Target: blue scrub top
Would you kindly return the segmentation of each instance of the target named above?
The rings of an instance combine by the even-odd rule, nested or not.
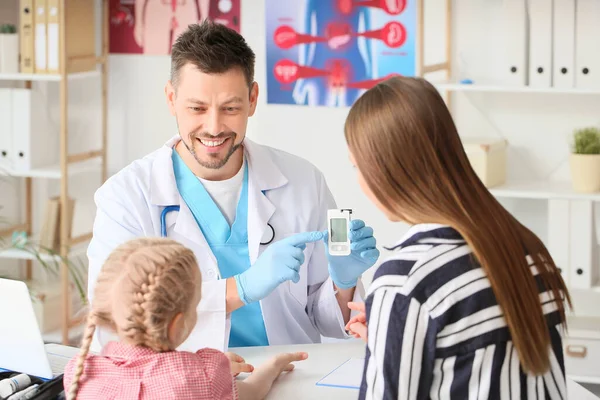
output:
[[[177,187],[183,199],[189,208],[216,258],[222,279],[226,279],[243,272],[250,268],[250,262],[248,246],[248,169],[245,162],[243,166],[244,170],[243,185],[237,207],[235,219],[231,227],[217,205],[199,180],[185,164],[177,152],[173,150],[172,159]],[[269,345],[261,309],[259,301],[245,306],[231,313],[231,329],[229,343],[229,347],[262,346]]]

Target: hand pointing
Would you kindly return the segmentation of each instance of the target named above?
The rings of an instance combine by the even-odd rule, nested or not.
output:
[[[281,240],[269,246],[249,269],[242,273],[235,276],[236,284],[240,299],[246,304],[258,301],[266,297],[278,286],[282,283],[289,280],[297,283],[300,278],[299,270],[305,259],[304,250],[306,247],[306,243],[315,242],[323,239],[323,232],[315,231],[317,232],[304,232]]]

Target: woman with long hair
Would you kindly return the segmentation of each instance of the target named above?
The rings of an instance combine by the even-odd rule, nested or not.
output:
[[[357,169],[360,186],[377,207],[392,221],[403,221],[412,225],[404,236],[391,250],[392,254],[378,269],[369,290],[363,313],[350,321],[347,328],[367,341],[367,351],[360,398],[373,399],[546,399],[566,399],[564,367],[560,330],[565,324],[565,301],[570,305],[570,297],[559,271],[541,240],[503,208],[479,179],[469,163],[450,113],[436,89],[424,79],[395,77],[380,83],[361,96],[350,110],[345,126],[345,134],[351,158]],[[361,309],[356,303],[350,308]]]

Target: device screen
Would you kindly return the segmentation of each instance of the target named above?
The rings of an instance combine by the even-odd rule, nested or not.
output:
[[[348,229],[347,224],[347,219],[343,218],[331,218],[331,242],[347,242]]]

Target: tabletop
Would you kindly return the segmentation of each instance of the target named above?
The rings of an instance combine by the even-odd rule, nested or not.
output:
[[[308,353],[308,359],[295,364],[295,369],[291,372],[282,374],[275,383],[266,399],[298,400],[323,398],[328,400],[349,399],[357,399],[359,390],[350,388],[340,388],[317,386],[316,383],[336,368],[351,358],[364,358],[365,346],[363,342],[358,340],[350,340],[345,342],[335,343],[301,345],[235,348],[228,349],[245,358],[246,362],[250,363],[256,367],[263,362],[279,353],[303,351]],[[567,378],[567,390],[569,399],[586,400],[598,400],[600,399],[576,382]]]
[[[316,383],[350,358],[364,358],[365,350],[364,342],[357,340],[351,340],[346,342],[319,344],[280,346],[233,348],[228,350],[243,357],[255,367],[279,353],[303,351],[308,353],[308,359],[295,363],[295,369],[288,373],[283,373],[274,384],[266,399],[284,399],[288,400],[325,398],[329,400],[358,398],[358,389],[317,386]]]
[[[349,340],[344,342],[334,343],[300,345],[232,348],[228,350],[240,355],[256,367],[265,361],[279,353],[303,351],[308,353],[308,359],[297,363],[294,370],[288,373],[283,373],[274,384],[271,391],[267,397],[268,400],[279,399],[292,400],[324,398],[328,400],[349,399],[357,399],[359,390],[348,388],[338,388],[315,385],[325,376],[351,358],[364,358],[365,346],[361,340]],[[587,400],[599,400],[599,398],[574,381],[567,378],[568,399]],[[59,345],[47,345],[50,359],[59,358],[67,359],[73,356],[75,348]],[[243,379],[242,375],[239,379]]]

